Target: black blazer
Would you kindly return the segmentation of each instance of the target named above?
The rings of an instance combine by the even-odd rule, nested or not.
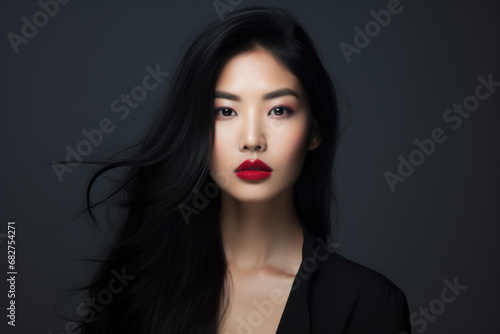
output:
[[[287,301],[276,334],[356,334],[360,333],[373,334],[400,334],[411,333],[408,304],[404,293],[391,281],[383,275],[371,269],[349,260],[337,253],[322,240],[316,238],[303,222],[304,239],[302,251],[302,262]]]

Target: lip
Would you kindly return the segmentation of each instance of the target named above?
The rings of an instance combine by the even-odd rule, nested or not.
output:
[[[247,159],[240,164],[236,169],[235,172],[237,176],[243,179],[250,180],[258,180],[266,178],[271,175],[272,169],[268,166],[262,161],[258,159],[253,160]]]

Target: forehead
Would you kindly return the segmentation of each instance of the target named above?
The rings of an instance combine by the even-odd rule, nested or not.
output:
[[[257,90],[266,91],[278,88],[289,88],[297,91],[297,93],[302,94],[301,84],[294,74],[283,65],[277,61],[275,57],[266,50],[258,49],[239,54],[231,58],[224,66],[220,74],[216,83],[216,89],[221,90],[244,93],[253,90]]]

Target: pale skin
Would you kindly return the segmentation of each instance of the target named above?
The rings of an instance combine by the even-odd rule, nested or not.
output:
[[[224,249],[228,265],[227,282],[229,304],[225,319],[219,330],[219,334],[248,333],[275,333],[279,323],[302,259],[303,232],[293,202],[293,187],[300,174],[307,151],[315,149],[320,143],[320,137],[315,131],[309,135],[308,109],[306,97],[298,79],[265,50],[259,48],[233,57],[226,63],[216,83],[216,97],[214,103],[217,113],[215,123],[214,144],[210,170],[212,176],[221,189],[221,203],[220,220]],[[233,172],[244,160],[258,158],[273,169],[271,176],[262,180],[242,180]]]

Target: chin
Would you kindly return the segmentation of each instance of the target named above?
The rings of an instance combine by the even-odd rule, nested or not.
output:
[[[254,194],[242,193],[232,194],[228,193],[228,196],[234,200],[239,202],[246,203],[263,203],[271,201],[275,196],[272,194],[264,194],[266,195]]]
[[[244,203],[264,203],[273,201],[285,192],[285,190],[279,190],[275,188],[271,187],[261,187],[264,185],[250,185],[247,187],[241,187],[238,190],[229,192],[225,191],[226,195],[231,198],[237,201]],[[263,188],[257,189],[258,186]],[[255,188],[252,187],[255,186]]]

